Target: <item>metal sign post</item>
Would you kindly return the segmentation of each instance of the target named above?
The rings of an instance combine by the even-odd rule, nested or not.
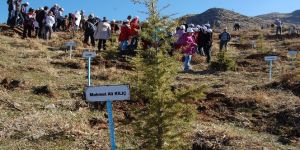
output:
[[[85,92],[86,100],[89,102],[101,102],[106,101],[107,112],[108,114],[109,128],[110,138],[111,148],[112,150],[116,150],[115,136],[114,129],[113,111],[112,107],[112,103],[113,101],[117,101],[130,100],[130,90],[129,85],[106,85],[108,86],[88,87],[86,88]]]
[[[272,65],[273,61],[275,61],[279,58],[276,56],[267,56],[263,59],[265,59],[265,61],[269,62],[269,81],[272,81]]]
[[[69,52],[69,56],[71,60],[72,57],[72,51],[73,49],[76,45],[77,44],[73,41],[69,41],[68,43],[67,41],[65,45],[68,47],[70,47]]]
[[[290,50],[290,52],[289,50],[287,55],[289,55],[287,56],[291,58],[292,62],[293,68],[296,68],[295,62],[297,57],[298,51],[294,50]]]
[[[87,72],[88,78],[88,86],[91,86],[91,59],[95,57],[96,57],[96,53],[94,52],[84,51],[82,56],[88,60],[88,68]]]
[[[111,148],[112,150],[116,150],[115,136],[114,129],[114,122],[113,117],[112,102],[108,100],[107,100],[106,104],[108,115],[109,130],[110,136]]]
[[[256,41],[254,40],[251,41],[252,47],[252,49],[255,49],[256,47]]]

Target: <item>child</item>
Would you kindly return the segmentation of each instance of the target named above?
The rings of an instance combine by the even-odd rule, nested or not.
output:
[[[195,40],[193,36],[194,31],[193,30],[192,28],[188,28],[187,30],[187,34],[186,32],[184,36],[183,34],[182,44],[184,56],[184,71],[187,72],[192,71],[190,63],[192,58],[192,54],[195,52],[197,45]]]

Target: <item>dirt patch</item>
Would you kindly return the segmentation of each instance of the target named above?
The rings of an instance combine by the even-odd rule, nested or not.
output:
[[[261,61],[257,61],[247,59],[243,60],[238,60],[237,63],[239,72],[240,70],[244,71],[253,72],[261,72],[265,70],[265,68],[266,70],[265,65],[266,67],[265,62]]]
[[[245,127],[256,131],[267,132],[282,137],[282,136],[290,140],[292,144],[296,140],[300,138],[300,128],[299,130],[300,122],[300,106],[282,106],[281,110],[271,108],[267,105],[262,104],[253,99],[246,99],[234,97],[233,98],[229,97],[222,93],[214,93],[216,92],[207,94],[207,99],[203,101],[198,106],[198,111],[200,114],[209,116],[210,118],[214,118],[220,121],[231,122],[241,127]]]
[[[298,80],[296,76],[292,74],[287,74],[289,75],[284,75],[281,81],[276,81],[274,82],[260,87],[256,86],[253,87],[252,90],[269,89],[275,89],[286,90],[290,91],[295,95],[299,97],[300,97],[300,80]]]
[[[252,49],[252,47],[253,49],[252,44],[231,44],[231,46],[233,46],[237,48],[239,50],[245,50]]]
[[[196,134],[196,141],[193,143],[192,150],[220,150],[228,148],[232,145],[232,140],[236,139],[236,137],[230,137],[222,133],[211,135],[204,134],[200,132]]]
[[[50,63],[56,66],[57,66],[73,69],[82,69],[83,67],[83,65],[81,63],[77,62],[69,61],[67,62],[54,61],[50,62]]]

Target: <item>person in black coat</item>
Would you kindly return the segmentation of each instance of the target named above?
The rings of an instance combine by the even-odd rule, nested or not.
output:
[[[36,21],[38,22],[40,30],[39,31],[39,35],[38,33],[39,38],[43,38],[42,34],[45,27],[45,23],[43,22],[46,17],[48,13],[48,9],[49,9],[46,5],[43,10],[39,11],[36,15]]]
[[[204,47],[203,48],[205,56],[206,54],[207,60],[206,58],[207,63],[210,63],[211,61],[211,52],[213,40],[213,33],[211,29],[207,29],[204,34],[203,39],[203,43]]]
[[[14,5],[14,0],[7,0],[8,7],[8,11],[9,13],[8,14],[7,25],[10,25],[11,27],[12,23],[12,19],[14,16],[13,12],[14,8],[15,3]]]
[[[95,44],[94,33],[96,29],[94,15],[92,14],[88,16],[88,19],[84,24],[83,28],[85,32],[84,35],[84,43],[87,44],[88,44],[89,39],[91,39],[91,43],[94,48],[95,46]]]

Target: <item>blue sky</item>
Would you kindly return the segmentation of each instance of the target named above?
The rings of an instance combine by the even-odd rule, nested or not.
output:
[[[212,7],[223,8],[235,11],[249,16],[253,16],[267,13],[272,12],[291,12],[295,10],[300,9],[300,0],[160,0],[160,8],[170,3],[170,6],[161,13],[166,14],[172,14],[176,13],[178,15],[175,17],[181,16],[187,14],[191,14],[200,13]],[[65,10],[65,12],[73,12],[82,9],[89,13],[93,12],[97,16],[101,17],[105,16],[110,19],[124,20],[129,14],[133,16],[140,16],[141,19],[145,18],[145,14],[141,13],[141,11],[145,11],[144,7],[139,5],[135,5],[129,0],[26,0],[30,3],[30,7],[36,8],[47,5],[47,6],[51,6],[56,3],[60,4]],[[6,0],[0,0],[0,22],[5,22],[7,17],[7,7]]]

